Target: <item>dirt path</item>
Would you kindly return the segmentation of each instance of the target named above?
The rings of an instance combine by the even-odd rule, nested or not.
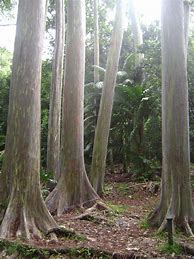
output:
[[[58,241],[59,242],[43,240],[45,241],[35,241],[30,245],[52,249],[75,248],[76,252],[80,250],[80,256],[69,255],[38,257],[36,258],[112,258],[104,254],[103,251],[113,255],[113,258],[186,258],[194,258],[184,255],[177,256],[172,252],[170,255],[161,250],[165,243],[166,245],[167,239],[165,236],[157,236],[156,230],[150,229],[147,223],[146,218],[148,214],[155,206],[159,198],[158,192],[155,193],[156,190],[152,188],[156,184],[148,183],[133,183],[128,181],[124,182],[114,182],[112,178],[106,185],[104,200],[111,210],[107,211],[101,211],[95,212],[94,218],[92,221],[76,219],[73,219],[82,213],[81,211],[77,210],[69,212],[60,217],[56,217],[56,219],[59,224],[72,229],[79,233],[82,237],[77,239],[61,237]],[[97,251],[102,251],[102,254],[97,256],[90,253],[91,248]],[[6,257],[1,257],[0,253],[0,258],[8,258]],[[85,249],[83,254],[83,249]],[[15,258],[20,258],[16,256]]]

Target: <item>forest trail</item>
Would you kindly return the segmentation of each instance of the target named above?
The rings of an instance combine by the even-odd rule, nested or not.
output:
[[[145,182],[139,183],[130,181],[129,175],[120,173],[111,174],[107,173],[104,199],[105,203],[110,207],[110,211],[94,211],[88,221],[75,218],[83,212],[81,209],[68,212],[59,217],[54,217],[60,226],[64,226],[75,231],[81,236],[77,238],[67,237],[61,236],[57,242],[53,240],[34,241],[29,244],[33,247],[47,249],[55,251],[64,251],[65,254],[61,255],[40,257],[34,257],[38,258],[122,258],[193,258],[185,255],[176,257],[175,253],[168,254],[163,251],[164,244],[167,243],[167,234],[158,235],[156,230],[150,229],[146,219],[149,213],[155,206],[159,198],[159,191],[154,187],[159,185],[159,182]],[[185,241],[185,238],[180,237],[180,241]],[[0,255],[5,255],[5,250]],[[66,251],[74,251],[73,253]]]

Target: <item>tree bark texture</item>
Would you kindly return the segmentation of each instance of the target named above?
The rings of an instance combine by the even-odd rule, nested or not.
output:
[[[123,33],[123,16],[124,18],[123,7],[124,3],[123,0],[118,0],[116,8],[115,22],[111,40],[110,49],[108,55],[106,70],[101,100],[97,124],[95,134],[92,162],[90,173],[90,180],[96,192],[101,195],[103,190],[106,161],[108,141],[110,126],[112,110],[114,95],[114,91],[116,83],[116,79],[118,68],[121,47],[122,43]]]
[[[95,202],[98,197],[91,185],[87,177],[85,169],[84,160],[83,124],[84,104],[84,85],[85,63],[85,0],[67,0],[67,44],[66,53],[65,76],[65,81],[63,95],[63,106],[61,146],[60,174],[60,178],[56,187],[47,198],[46,201],[47,205],[51,212],[56,212],[59,216],[67,209],[77,206],[81,206],[88,205]]]
[[[94,32],[94,66],[100,66],[99,65],[99,31],[98,16],[98,12],[99,0],[94,0],[94,23],[95,27]],[[99,72],[97,68],[95,67],[94,68],[94,83],[95,83],[99,82],[100,78],[99,77]]]
[[[8,122],[8,127],[6,139],[4,173],[11,175],[10,190],[11,192],[9,202],[0,229],[0,238],[7,238],[21,236],[28,239],[41,237],[41,232],[47,232],[50,228],[58,226],[48,211],[41,195],[39,178],[40,164],[40,90],[41,68],[41,58],[43,41],[45,9],[45,0],[20,0],[18,8],[17,26],[14,51],[10,96]]]
[[[54,173],[55,180],[58,180],[59,176],[59,169],[60,147],[61,111],[61,106],[62,86],[63,68],[64,46],[64,27],[65,23],[64,18],[64,0],[56,0],[56,27],[55,46],[53,63],[52,72],[52,81],[50,95],[50,105],[49,118],[48,131],[47,154],[47,170]]]
[[[190,178],[189,121],[188,114],[188,87],[187,80],[186,57],[184,22],[184,11],[183,0],[163,0],[162,9],[162,140],[163,158],[162,187],[161,198],[159,206],[150,217],[151,224],[160,226],[161,231],[166,225],[166,217],[172,217],[173,219],[174,225],[177,225],[185,229],[188,234],[192,234],[191,226],[193,226],[194,216],[191,193]]]

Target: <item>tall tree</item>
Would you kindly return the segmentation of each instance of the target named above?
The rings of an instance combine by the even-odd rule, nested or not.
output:
[[[141,84],[142,83],[144,78],[143,74],[142,63],[143,59],[143,55],[144,54],[140,53],[139,48],[143,43],[143,34],[141,28],[139,19],[135,2],[134,0],[129,0],[129,17],[131,21],[131,28],[133,36],[134,54],[135,54],[134,57],[135,79],[135,83]]]
[[[186,52],[184,34],[184,11],[183,0],[163,0],[162,5],[162,140],[163,158],[162,187],[160,204],[150,217],[150,222],[154,225],[160,225],[161,231],[166,225],[166,217],[172,217],[173,223],[185,229],[188,234],[192,234],[191,226],[194,222],[194,211],[192,201],[190,179],[190,166],[189,133],[188,104],[188,90],[186,64]]]
[[[129,15],[131,22],[131,27],[133,35],[134,48],[136,55],[135,61],[135,65],[136,67],[140,66],[142,59],[143,55],[140,53],[138,53],[138,47],[142,45],[143,43],[143,36],[140,24],[139,19],[136,8],[134,0],[129,0]]]
[[[61,103],[62,87],[63,67],[64,45],[64,23],[65,25],[64,16],[64,0],[56,0],[56,27],[55,46],[53,63],[52,72],[52,80],[50,96],[50,107],[49,118],[48,133],[47,156],[47,171],[53,172],[56,180],[59,178],[59,167],[60,145],[61,111]]]
[[[95,27],[94,32],[94,66],[99,66],[99,31],[98,14],[98,7],[99,3],[98,1],[100,0],[94,0],[94,23]],[[99,80],[99,72],[97,67],[94,67],[94,83],[97,83]]]
[[[47,205],[51,212],[55,212],[59,215],[63,213],[65,210],[75,206],[81,206],[95,202],[98,197],[88,180],[85,169],[84,160],[83,125],[84,85],[85,63],[85,0],[67,0],[67,40],[65,70],[65,79],[63,95],[62,127],[61,146],[60,173],[60,178],[56,187],[50,194],[46,200]]]
[[[41,58],[43,41],[45,8],[45,0],[20,0],[18,8],[17,26],[15,42],[10,95],[7,136],[6,139],[4,172],[12,176],[10,192],[11,190],[10,199],[0,229],[0,238],[7,238],[19,236],[29,239],[35,237],[41,237],[41,232],[57,226],[54,220],[48,211],[41,195],[39,179],[40,161],[40,88],[41,66]]]
[[[116,85],[116,79],[118,68],[121,47],[122,43],[123,35],[123,30],[124,8],[123,6],[125,1],[121,0],[117,0],[115,22],[111,40],[110,50],[109,51],[104,82],[98,118],[95,134],[92,162],[90,174],[90,180],[95,190],[98,194],[102,194],[103,189],[105,169],[106,163],[107,149],[111,118],[113,102],[115,85]]]

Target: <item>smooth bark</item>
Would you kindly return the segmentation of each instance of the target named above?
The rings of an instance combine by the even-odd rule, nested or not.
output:
[[[85,0],[67,0],[67,41],[65,69],[65,81],[63,95],[63,106],[61,146],[60,174],[60,178],[56,187],[51,193],[46,200],[47,205],[51,212],[57,212],[58,216],[68,209],[77,206],[86,206],[95,202],[98,198],[89,181],[86,174],[84,162],[83,122],[84,106],[84,85],[85,63]]]
[[[41,196],[39,176],[40,166],[40,90],[41,68],[41,58],[43,41],[45,14],[45,0],[20,0],[18,8],[17,26],[13,62],[12,74],[10,94],[7,135],[6,137],[5,160],[3,169],[6,175],[11,175],[10,180],[10,199],[0,229],[0,238],[7,238],[21,236],[28,239],[41,237],[42,232],[47,232],[50,228],[58,226],[48,211]]]
[[[63,68],[64,46],[64,27],[65,23],[64,18],[64,0],[56,0],[56,26],[55,31],[56,29],[55,40],[55,46],[53,63],[52,72],[52,80],[50,96],[50,103],[49,118],[48,131],[47,154],[47,170],[54,173],[55,180],[58,180],[59,176],[59,169],[60,147],[61,111],[61,106],[62,86]]]
[[[190,16],[191,8],[191,4],[187,2],[184,2],[184,34],[185,40],[186,54],[187,52],[188,45],[189,39],[189,28]]]
[[[106,161],[108,141],[110,126],[112,110],[114,94],[115,87],[116,83],[116,79],[118,68],[120,53],[122,43],[123,35],[123,27],[124,11],[123,13],[124,1],[122,0],[118,0],[116,8],[115,22],[111,40],[110,49],[108,55],[105,77],[103,87],[97,124],[95,134],[92,162],[90,173],[90,180],[96,192],[101,195],[103,190]]]
[[[99,66],[99,29],[98,16],[98,12],[99,0],[94,0],[94,23],[95,27],[94,32],[94,66]],[[99,81],[99,71],[97,67],[94,67],[94,83],[100,82]]]
[[[139,18],[137,14],[137,12],[134,1],[136,0],[129,0],[129,14],[131,22],[131,27],[133,35],[134,48],[135,54],[136,52],[135,61],[135,67],[137,67],[138,68],[141,64],[143,58],[143,54],[139,53],[138,49],[143,43],[143,36],[139,20]]]
[[[173,217],[173,224],[185,229],[188,234],[192,235],[191,225],[193,227],[194,217],[194,212],[192,202],[190,178],[189,122],[188,113],[188,86],[187,79],[185,38],[184,21],[184,9],[182,0],[163,0],[162,9],[162,140],[163,158],[162,187],[161,198],[159,206],[150,217],[150,222],[151,224],[160,226],[161,231],[166,225],[166,217]]]

